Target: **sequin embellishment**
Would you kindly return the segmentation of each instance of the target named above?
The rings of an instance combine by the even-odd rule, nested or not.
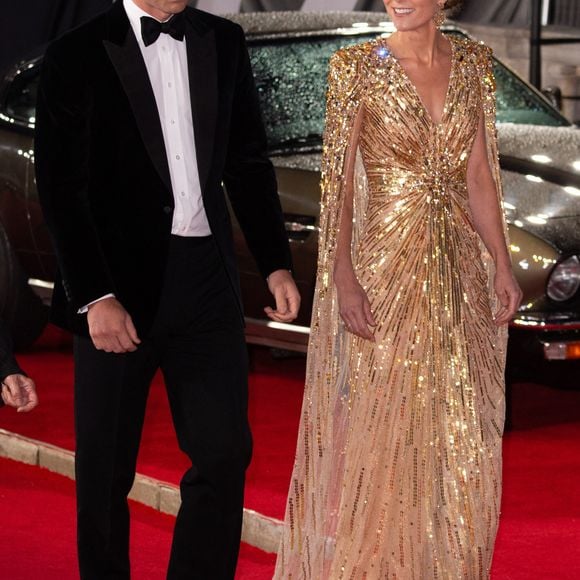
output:
[[[490,162],[501,198],[495,126],[495,89],[489,48],[468,40],[453,39],[454,60],[442,122],[432,124],[416,92],[381,40],[343,49],[331,58],[322,169],[322,193],[318,275],[298,447],[275,578],[281,580],[488,579],[499,515],[501,483],[501,442],[504,414],[505,329],[498,329],[491,320],[495,305],[492,262],[473,226],[468,201],[466,178],[467,162],[483,110]],[[352,254],[357,278],[368,294],[377,323],[374,344],[347,333],[340,321],[332,274],[342,204],[343,170],[354,122],[363,107],[356,163]]]

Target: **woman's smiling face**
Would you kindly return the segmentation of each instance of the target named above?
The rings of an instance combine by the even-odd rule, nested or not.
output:
[[[444,4],[441,0],[384,0],[385,7],[394,25],[398,31],[409,31],[417,29],[427,25],[433,21],[433,17]]]

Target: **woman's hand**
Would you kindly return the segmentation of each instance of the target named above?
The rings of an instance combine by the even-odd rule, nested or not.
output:
[[[494,282],[495,291],[499,299],[501,306],[494,316],[495,325],[507,324],[514,317],[521,302],[523,294],[514,276],[511,266],[499,267],[496,271]]]
[[[335,283],[337,291],[340,315],[348,331],[362,338],[373,341],[375,340],[373,335],[369,326],[375,326],[376,324],[367,295],[352,271],[341,274],[335,273]]]

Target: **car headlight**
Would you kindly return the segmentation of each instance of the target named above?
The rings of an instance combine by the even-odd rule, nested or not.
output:
[[[571,256],[555,266],[550,275],[547,286],[547,295],[553,300],[561,302],[572,298],[580,286],[580,259],[576,256]]]

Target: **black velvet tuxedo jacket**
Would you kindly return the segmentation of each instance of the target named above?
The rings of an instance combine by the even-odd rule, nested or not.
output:
[[[121,1],[116,2],[110,10],[53,43],[46,52],[40,81],[36,120],[35,159],[39,197],[55,245],[59,268],[54,290],[52,321],[79,334],[87,334],[86,316],[77,314],[79,308],[108,293],[114,293],[132,317],[140,334],[147,331],[155,317],[164,276],[174,203],[167,159],[159,116],[145,64]],[[219,253],[241,307],[231,225],[222,183],[226,186],[230,201],[250,248],[264,277],[276,269],[291,269],[290,256],[273,168],[266,156],[266,139],[242,29],[237,24],[189,7],[185,12],[187,54],[197,159],[204,206]]]

